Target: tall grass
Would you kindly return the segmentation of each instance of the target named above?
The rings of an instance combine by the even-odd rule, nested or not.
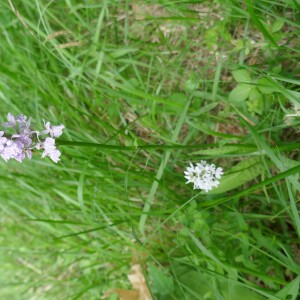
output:
[[[1,124],[8,112],[29,115],[42,126],[42,118],[65,126],[64,134],[58,141],[62,156],[58,165],[35,154],[33,158],[22,163],[1,161],[0,293],[1,299],[100,299],[106,295],[108,299],[118,299],[118,295],[134,289],[128,277],[134,264],[140,265],[153,299],[298,299],[300,275],[299,162],[299,112],[300,108],[299,75],[299,4],[298,0],[264,1],[172,1],[168,0],[146,1],[14,1],[1,1],[0,86]],[[193,190],[191,185],[186,185],[183,173],[189,162],[197,162],[202,159],[223,167],[225,172],[219,187],[209,193]]]

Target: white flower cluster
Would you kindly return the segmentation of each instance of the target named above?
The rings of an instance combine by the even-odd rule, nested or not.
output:
[[[205,193],[213,189],[211,188],[217,187],[219,184],[219,180],[223,174],[223,169],[219,167],[218,168],[213,164],[207,164],[207,162],[203,160],[201,160],[201,162],[196,164],[195,167],[191,162],[189,168],[188,166],[185,172],[184,171],[185,177],[188,181],[185,183],[193,183],[194,185],[194,189],[200,189],[205,190]]]
[[[31,159],[34,148],[38,150],[43,149],[44,151],[41,157],[49,156],[56,164],[60,159],[61,152],[56,148],[55,139],[61,135],[65,125],[53,126],[48,122],[44,122],[45,129],[42,131],[38,131],[30,129],[31,119],[30,117],[27,121],[27,117],[21,114],[17,116],[8,113],[6,123],[2,124],[6,131],[0,131],[0,155],[6,162],[10,159],[14,159],[20,162],[24,160],[26,156]],[[44,136],[48,134],[48,137]]]

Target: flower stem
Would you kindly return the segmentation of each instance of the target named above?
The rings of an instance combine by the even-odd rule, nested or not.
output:
[[[65,146],[70,145],[70,146],[91,147],[95,147],[104,149],[117,150],[128,151],[140,149],[160,149],[164,150],[175,149],[203,149],[211,147],[215,147],[219,145],[215,144],[207,144],[185,145],[170,145],[160,144],[162,145],[156,144],[139,145],[135,146],[128,146],[100,144],[96,143],[68,141],[57,141],[57,145],[61,146]]]
[[[95,143],[85,142],[68,141],[60,140],[56,140],[56,144],[60,146],[70,146],[89,147],[93,147],[105,149],[125,151],[129,151],[141,149],[141,150],[154,149],[168,150],[175,149],[198,149],[217,148],[221,146],[218,144],[204,144],[184,145],[172,144],[174,145],[166,144],[150,144],[133,146],[111,145]],[[285,151],[299,149],[300,147],[300,143],[286,144],[271,147],[280,151]],[[229,143],[225,146],[236,147],[237,149],[244,148],[249,149],[249,152],[256,151],[258,150],[256,144],[231,144]]]

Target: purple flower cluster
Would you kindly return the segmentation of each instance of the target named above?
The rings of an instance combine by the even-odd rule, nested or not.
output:
[[[61,135],[65,125],[53,126],[48,122],[44,122],[45,129],[41,131],[32,130],[30,126],[31,122],[31,118],[27,119],[27,116],[21,115],[15,116],[8,112],[6,123],[2,124],[5,129],[4,131],[0,131],[0,155],[6,162],[10,159],[14,159],[21,162],[27,157],[31,160],[33,149],[43,150],[42,158],[49,156],[56,164],[60,159],[61,152],[56,148],[55,139]]]

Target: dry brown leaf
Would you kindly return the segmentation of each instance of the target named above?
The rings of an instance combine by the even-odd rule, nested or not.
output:
[[[116,288],[116,289],[111,290],[105,293],[102,299],[107,299],[110,295],[114,293],[118,295],[120,300],[140,300],[139,296],[139,292],[135,290],[130,290],[120,289]]]
[[[166,17],[167,15],[167,13],[163,6],[154,4],[143,4],[133,3],[131,6],[131,10],[135,19],[138,20],[144,20],[147,16],[158,17]]]
[[[152,300],[152,298],[144,277],[140,264],[133,264],[131,268],[132,272],[129,274],[128,275],[128,279],[130,282],[133,288],[139,292],[139,300]]]
[[[113,293],[117,294],[119,296],[120,300],[152,300],[152,297],[149,290],[144,276],[140,264],[136,263],[132,265],[130,274],[128,274],[128,279],[130,282],[133,288],[133,290],[120,289],[116,288],[112,290],[108,291],[103,295],[102,299],[106,299]]]
[[[115,289],[114,291],[120,298],[120,300],[139,300],[139,292],[135,290],[129,290],[119,289]]]

